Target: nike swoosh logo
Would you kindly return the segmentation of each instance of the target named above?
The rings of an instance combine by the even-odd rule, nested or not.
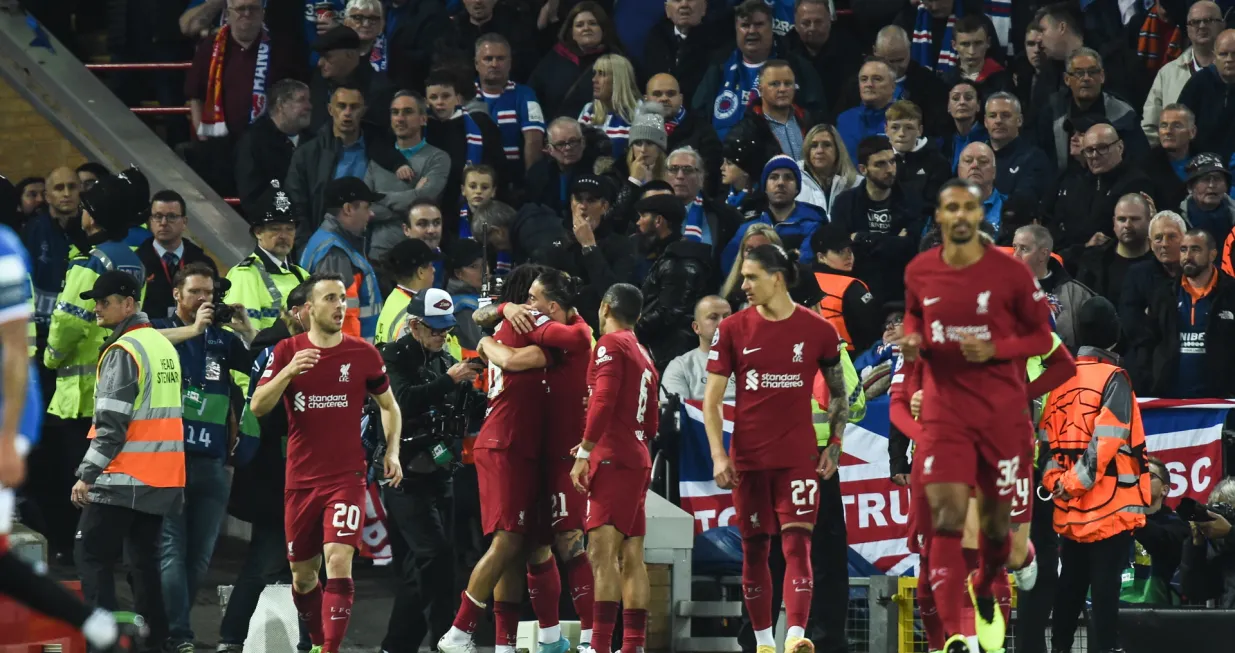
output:
[[[564,521],[564,518],[560,518],[552,521],[552,525],[555,526],[561,522]]]
[[[922,302],[924,306],[929,306],[934,304],[940,301],[942,297],[934,297],[930,298],[924,298]]]
[[[744,348],[743,350],[743,354],[745,355],[756,352],[761,350],[761,348],[757,348],[749,349]]]
[[[332,615],[331,620],[342,620],[348,618],[345,616],[333,616]]]
[[[356,533],[352,532],[339,532],[338,531],[337,536],[341,537],[354,535]]]
[[[1014,174],[1018,173],[1020,168],[1018,167],[1020,166],[1013,168],[1009,168],[1009,173]]]
[[[804,510],[798,509],[800,510],[796,510],[796,515],[804,515],[813,512],[813,510],[807,509],[809,510]]]
[[[1025,509],[1015,510],[1011,511],[1010,516],[1015,517],[1019,516],[1026,513],[1028,509],[1026,507]]]
[[[798,592],[810,592],[813,590],[806,588],[796,588],[795,591]]]

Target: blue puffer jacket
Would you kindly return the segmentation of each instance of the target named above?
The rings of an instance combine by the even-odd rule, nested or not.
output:
[[[789,250],[798,249],[801,255],[799,260],[804,263],[814,262],[814,257],[810,242],[811,237],[816,229],[826,221],[825,212],[818,207],[801,202],[797,202],[791,215],[781,223],[776,223],[765,210],[758,218],[743,223],[722,252],[722,270],[730,270],[736,260],[742,239],[751,225],[758,223],[773,225],[776,232],[781,238],[784,246]]]

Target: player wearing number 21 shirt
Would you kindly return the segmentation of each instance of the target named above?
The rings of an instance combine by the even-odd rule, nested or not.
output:
[[[772,631],[772,586],[768,560],[771,536],[780,530],[786,566],[784,582],[787,625],[785,652],[814,651],[811,641],[804,636],[813,591],[810,546],[818,505],[818,478],[830,479],[836,472],[849,411],[839,350],[844,346],[833,326],[816,313],[794,303],[787,290],[797,282],[797,267],[778,245],[763,245],[750,252],[741,266],[742,287],[751,306],[720,323],[709,356],[704,416],[718,486],[734,487],[733,498],[742,536],[744,597],[755,633],[758,653],[775,653]],[[828,407],[831,436],[828,447],[819,453],[812,421],[812,385],[816,372],[821,370],[831,397]],[[737,377],[731,451],[725,452],[721,410],[725,388],[731,374]]]
[[[936,214],[944,245],[918,255],[906,269],[906,308],[902,351],[907,362],[922,358],[922,407],[920,417],[924,434],[915,457],[921,457],[920,476],[933,518],[928,572],[944,631],[950,636],[944,645],[947,653],[967,651],[961,613],[967,575],[960,542],[971,488],[977,488],[981,521],[978,570],[968,581],[968,594],[975,607],[975,623],[979,644],[988,651],[1004,648],[1005,624],[993,598],[993,580],[1003,573],[1009,556],[1011,504],[1021,467],[1031,465],[1031,428],[1025,359],[1051,351],[1052,343],[1048,301],[1026,265],[981,240],[978,231],[984,214],[980,191],[966,182],[954,179],[941,189]]]
[[[583,440],[575,450],[576,460],[569,475],[575,488],[588,497],[586,522],[594,581],[593,634],[591,641],[595,653],[609,653],[620,600],[624,603],[622,650],[634,653],[645,649],[649,583],[643,559],[643,540],[646,530],[645,502],[650,479],[651,462],[647,441],[657,433],[659,378],[649,352],[638,342],[632,329],[642,309],[642,296],[637,287],[622,283],[611,286],[603,297],[599,311],[601,334],[588,369],[589,398]],[[619,572],[619,551],[623,561]]]
[[[351,559],[362,538],[366,460],[360,437],[361,416],[368,395],[376,397],[387,439],[386,474],[397,485],[401,479],[399,456],[401,415],[393,396],[381,356],[371,343],[342,333],[347,298],[344,283],[338,275],[322,274],[309,277],[309,331],[278,343],[249,403],[254,415],[263,416],[282,404],[288,415],[288,434],[284,524],[293,579],[293,600],[300,618],[307,623],[313,645],[328,653],[338,653],[351,613],[354,586],[351,577]],[[324,553],[328,579],[324,588],[317,577]]]

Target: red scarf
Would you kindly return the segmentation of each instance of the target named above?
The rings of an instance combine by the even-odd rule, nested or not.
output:
[[[1184,34],[1179,27],[1161,17],[1165,15],[1160,2],[1155,2],[1142,24],[1137,43],[1137,55],[1143,60],[1148,73],[1156,73],[1161,67],[1179,57],[1183,51]]]
[[[197,135],[202,138],[213,137],[222,137],[228,135],[222,95],[223,89],[222,77],[226,52],[230,39],[230,25],[225,25],[220,28],[215,37],[209,66],[204,105]],[[268,29],[263,25],[258,49],[256,66],[254,72],[250,123],[265,113],[267,98],[266,90],[270,53],[270,39]]]

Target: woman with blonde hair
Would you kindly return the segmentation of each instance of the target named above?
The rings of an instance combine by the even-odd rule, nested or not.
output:
[[[720,295],[728,300],[732,308],[735,312],[747,306],[747,299],[741,287],[742,283],[741,268],[747,254],[755,248],[762,245],[769,244],[783,246],[783,242],[771,224],[761,222],[750,225],[741,239],[737,256],[720,290]]]
[[[578,118],[581,123],[602,129],[612,142],[612,155],[615,160],[622,160],[629,141],[629,133],[641,95],[638,89],[633,66],[629,60],[619,54],[606,54],[598,58],[594,66],[592,82],[593,100],[584,106]]]
[[[803,160],[798,163],[802,171],[802,187],[796,200],[822,208],[826,211],[830,219],[834,200],[841,192],[855,187],[864,179],[858,172],[837,129],[833,125],[822,123],[813,127],[804,137]]]

